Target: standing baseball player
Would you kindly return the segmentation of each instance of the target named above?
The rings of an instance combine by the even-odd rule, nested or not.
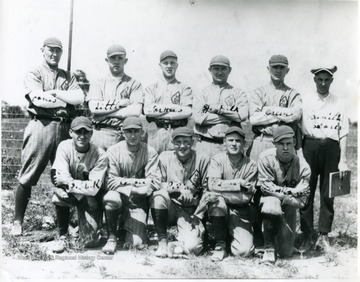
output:
[[[253,250],[253,234],[250,219],[250,208],[249,204],[255,192],[255,185],[257,174],[257,168],[255,163],[243,154],[243,147],[245,144],[245,133],[240,127],[230,127],[225,133],[224,144],[226,151],[213,156],[211,159],[208,171],[208,180],[209,192],[204,195],[204,197],[212,196],[213,200],[208,205],[208,212],[213,227],[215,240],[215,249],[211,258],[214,261],[222,261],[226,254],[227,233],[229,233],[231,240],[230,244],[231,248],[231,253],[236,256],[249,256]]]
[[[78,85],[74,76],[58,67],[59,62],[61,58],[63,49],[61,41],[56,38],[52,37],[45,40],[41,49],[44,59],[43,64],[35,68],[26,74],[24,83],[25,85],[25,98],[29,101],[28,111],[31,119],[25,130],[21,157],[22,165],[18,177],[19,185],[16,190],[15,199],[15,213],[14,224],[12,230],[12,235],[17,236],[22,235],[22,225],[27,205],[31,195],[32,186],[36,185],[49,160],[53,163],[57,146],[61,141],[69,138],[69,126],[72,119],[75,115],[75,105],[81,104],[84,100],[84,94]]]
[[[148,144],[154,148],[159,154],[163,151],[166,151],[172,147],[171,136],[174,128],[188,125],[188,120],[192,114],[192,102],[193,98],[191,88],[180,82],[176,78],[176,71],[178,67],[178,56],[172,51],[168,50],[161,53],[159,65],[162,71],[163,76],[163,80],[155,83],[145,89],[144,106],[144,112],[149,123],[150,123],[148,131]]]
[[[276,128],[273,133],[273,139],[275,147],[267,150],[261,153],[258,160],[258,182],[262,192],[262,196],[260,200],[260,206],[263,219],[263,234],[265,245],[263,260],[273,262],[275,262],[277,255],[280,257],[287,257],[291,256],[293,252],[296,232],[296,215],[298,209],[304,207],[307,202],[310,190],[309,183],[311,171],[309,166],[303,158],[299,158],[296,154],[295,147],[295,132],[288,126],[284,125]]]
[[[317,92],[304,96],[302,127],[304,137],[303,144],[303,154],[311,169],[310,188],[310,195],[308,204],[300,211],[301,219],[301,230],[303,231],[305,239],[303,246],[304,251],[310,250],[314,247],[314,243],[316,236],[314,229],[314,215],[313,211],[314,203],[314,199],[318,178],[320,175],[320,204],[319,223],[318,227],[319,237],[315,245],[318,249],[323,249],[329,246],[328,235],[331,230],[334,217],[334,199],[329,197],[329,173],[340,171],[340,175],[348,169],[346,151],[347,136],[349,131],[349,122],[344,104],[342,100],[330,92],[330,87],[333,81],[333,74],[338,70],[336,66],[332,68],[320,68],[311,70],[314,76]]]
[[[179,233],[177,237],[178,241],[182,242],[186,253],[190,253],[199,254],[203,247],[204,228],[201,222],[191,217],[194,213],[201,197],[203,189],[207,189],[207,172],[209,161],[208,157],[202,156],[192,149],[194,133],[192,129],[185,127],[179,127],[174,130],[172,134],[172,142],[175,150],[162,152],[159,157],[159,164],[161,175],[161,189],[153,193],[151,204],[151,210],[158,238],[159,246],[156,253],[156,257],[162,257],[171,256],[167,250],[167,226],[177,224]]]
[[[259,154],[263,151],[270,148],[274,148],[273,139],[273,132],[275,128],[281,124],[286,124],[292,127],[297,135],[299,132],[297,124],[301,117],[301,106],[302,104],[300,94],[295,90],[287,86],[284,82],[285,76],[289,73],[288,60],[284,55],[275,55],[270,58],[268,68],[270,75],[270,83],[254,90],[249,96],[250,114],[250,122],[255,135],[252,144],[249,149],[248,154],[253,161],[257,161]],[[301,149],[301,133],[296,143],[297,149]]]
[[[199,92],[194,94],[193,112],[195,123],[195,132],[198,138],[196,146],[196,150],[210,156],[212,156],[222,151],[222,147],[224,134],[229,127],[234,126],[242,127],[240,123],[248,118],[248,101],[245,92],[228,84],[227,80],[231,70],[229,58],[219,55],[211,59],[209,70],[212,76],[213,83],[205,87]]]
[[[146,225],[149,197],[154,191],[159,189],[160,181],[160,174],[158,166],[158,156],[155,150],[145,143],[141,142],[143,132],[141,120],[137,117],[129,117],[124,120],[123,124],[123,128],[125,139],[110,147],[107,151],[109,162],[107,186],[107,191],[103,198],[103,202],[108,230],[108,239],[106,244],[103,248],[103,252],[107,254],[113,254],[116,249],[116,234],[119,214],[123,217],[125,230],[127,231],[125,241],[125,247],[135,247],[140,248],[146,241]]]
[[[122,135],[122,123],[126,117],[138,116],[141,114],[143,105],[143,96],[141,83],[126,75],[124,71],[124,67],[128,60],[126,56],[126,51],[124,47],[120,45],[113,45],[108,48],[106,60],[110,71],[108,75],[91,84],[87,99],[90,111],[93,115],[94,131],[93,138],[93,142],[105,150],[111,146],[124,139]]]
[[[97,232],[99,227],[102,215],[101,203],[97,194],[103,186],[108,165],[108,160],[105,151],[90,142],[93,131],[91,122],[87,117],[80,116],[73,120],[70,127],[70,135],[72,139],[63,141],[58,146],[54,163],[52,167],[53,173],[53,182],[55,185],[52,201],[55,205],[60,237],[53,248],[53,252],[60,253],[64,251],[66,247],[66,236],[68,231],[70,216],[70,207],[76,206],[78,211],[79,232],[83,245],[89,247],[95,245],[99,236]]]

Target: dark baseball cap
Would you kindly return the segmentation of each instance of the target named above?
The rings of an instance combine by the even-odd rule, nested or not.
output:
[[[80,129],[83,128],[84,128],[89,131],[92,131],[92,123],[89,118],[82,116],[78,116],[80,117],[76,117],[71,123],[71,124],[70,128],[75,131]]]
[[[180,128],[176,128],[173,132],[172,135],[172,139],[174,139],[179,136],[188,137],[193,137],[194,133],[195,132],[191,129],[187,127],[178,127]]]
[[[245,133],[243,129],[239,127],[235,126],[233,126],[229,128],[228,129],[225,133],[225,137],[226,136],[232,133],[238,133],[241,137],[245,138]]]
[[[312,69],[311,72],[315,75],[321,72],[326,72],[330,74],[332,77],[333,75],[337,70],[337,66],[333,66],[332,68],[322,68]]]
[[[142,123],[140,119],[141,118],[135,117],[129,117],[125,119],[123,123],[123,130],[128,129],[138,129],[142,128]]]
[[[230,67],[230,62],[228,58],[222,55],[218,55],[214,57],[213,57],[210,62],[210,67],[214,65],[217,65]]]
[[[178,58],[175,52],[174,52],[170,50],[165,50],[167,51],[162,52],[160,56],[160,62],[166,58],[168,57],[172,57],[177,59]]]
[[[269,65],[272,66],[280,65],[284,66],[288,66],[288,61],[287,57],[286,57],[283,55],[274,55],[270,58],[269,63]]]
[[[115,45],[112,45],[108,48],[107,53],[107,57],[110,57],[116,55],[126,55],[126,51],[124,47],[118,44],[113,44]]]
[[[61,48],[59,49],[63,50],[62,42],[57,38],[53,37],[49,37],[51,38],[48,38],[44,41],[43,46],[54,47]]]
[[[295,134],[292,128],[288,126],[284,125],[280,126],[279,126],[274,130],[273,135],[273,140],[274,142],[278,142],[283,139],[286,138],[294,137]]]

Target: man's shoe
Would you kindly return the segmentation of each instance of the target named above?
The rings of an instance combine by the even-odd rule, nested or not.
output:
[[[224,258],[226,254],[225,249],[225,247],[221,246],[216,246],[211,257],[211,259],[213,262],[222,261]]]
[[[59,240],[55,242],[54,247],[53,245],[52,251],[55,253],[60,253],[64,252],[67,246],[66,239],[66,237],[64,236],[60,236]]]
[[[305,235],[304,238],[304,240],[302,244],[299,249],[300,252],[307,253],[314,250],[315,243],[314,240],[311,235]]]
[[[11,235],[15,237],[22,235],[22,225],[19,221],[15,221],[13,224],[11,231]]]
[[[268,249],[265,249],[264,252],[262,259],[262,262],[266,262],[275,263],[276,259],[276,254],[274,249],[272,248]]]
[[[325,252],[330,250],[331,246],[330,247],[329,239],[328,235],[324,234],[320,234],[320,235],[317,241],[316,242],[315,246],[315,250],[320,251],[325,251]]]
[[[157,250],[155,254],[156,257],[165,258],[167,257],[167,253],[168,249],[167,242],[166,240],[160,240],[158,244],[158,246]]]
[[[116,249],[117,244],[116,239],[108,239],[106,244],[105,245],[102,249],[103,253],[110,255],[114,254]]]

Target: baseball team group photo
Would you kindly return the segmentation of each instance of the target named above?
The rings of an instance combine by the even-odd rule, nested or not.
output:
[[[27,277],[24,271],[16,275],[13,270],[21,264],[35,270],[28,278],[255,278],[343,278],[352,279],[356,277],[357,224],[357,129],[356,108],[351,102],[356,93],[346,96],[353,89],[350,77],[344,80],[348,57],[333,54],[330,37],[326,47],[321,44],[327,37],[323,35],[315,47],[330,49],[311,51],[318,55],[303,63],[295,56],[297,46],[293,44],[283,48],[256,49],[263,61],[244,56],[239,38],[238,52],[224,44],[201,55],[201,50],[188,49],[182,44],[164,42],[142,49],[131,43],[133,36],[107,35],[106,45],[81,35],[83,50],[76,49],[76,12],[81,6],[72,0],[68,42],[61,32],[51,31],[36,39],[27,49],[38,62],[24,71],[24,75],[16,80],[21,90],[15,99],[24,101],[23,109],[2,102],[2,256],[5,270],[17,278]],[[235,1],[227,1],[228,7],[219,10],[219,2],[185,1],[178,8],[188,11],[207,6],[206,19],[212,21],[211,13],[223,15],[235,7],[239,13],[243,6]],[[253,69],[260,65],[261,81],[245,86],[238,82],[239,70]],[[103,58],[93,63],[103,71],[89,71],[81,61]],[[49,276],[42,276],[31,260],[47,265]],[[150,61],[158,75],[143,79]],[[189,67],[202,78],[197,82],[184,74]],[[94,59],[86,58],[87,50],[95,47],[98,53]],[[171,1],[161,11],[174,11],[178,4]],[[278,7],[291,13],[293,7],[275,3]],[[201,57],[202,65],[190,64],[197,55]],[[335,12],[340,6],[328,6],[328,13]],[[303,78],[294,80],[291,75],[300,73]],[[140,0],[136,7],[150,5]],[[115,6],[129,3],[109,1]],[[68,273],[56,269],[70,267]],[[255,64],[241,64],[242,59]],[[318,7],[316,3],[306,9]]]

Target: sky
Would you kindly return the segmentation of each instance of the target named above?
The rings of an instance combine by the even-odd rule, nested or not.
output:
[[[126,73],[138,80],[146,87],[160,78],[159,57],[161,52],[168,49],[175,51],[179,58],[178,79],[192,87],[194,91],[212,82],[208,68],[211,57],[221,54],[226,56],[231,60],[232,71],[229,78],[229,83],[246,91],[250,91],[269,82],[269,74],[266,68],[271,55],[282,54],[288,56],[290,71],[286,78],[286,84],[302,93],[311,93],[315,91],[313,76],[310,72],[311,68],[337,66],[338,70],[335,75],[331,90],[335,95],[343,97],[351,120],[357,120],[358,78],[358,12],[357,1],[344,1],[244,0],[74,0],[73,38],[71,56],[71,70],[81,69],[85,71],[90,82],[107,74],[108,68],[104,60],[107,48],[114,43],[123,45],[127,49],[128,62],[126,66]],[[70,8],[70,0],[0,0],[0,91],[1,99],[6,101],[11,105],[27,105],[23,92],[23,78],[27,71],[43,62],[40,49],[46,37],[55,36],[62,40],[64,49],[60,67],[67,69]]]

